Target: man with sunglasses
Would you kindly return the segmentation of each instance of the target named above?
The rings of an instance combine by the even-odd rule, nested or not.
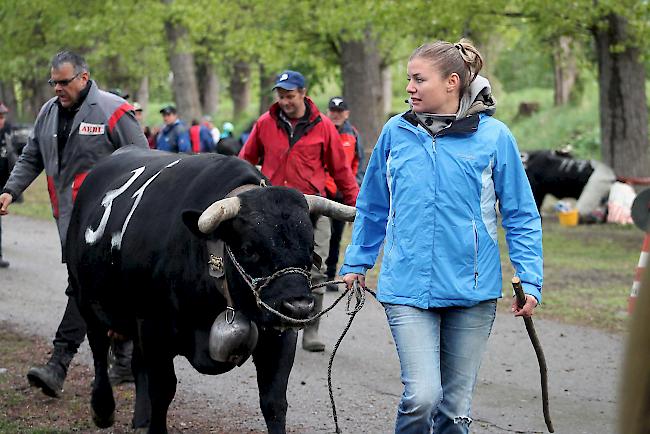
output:
[[[35,122],[34,130],[0,194],[0,215],[7,215],[10,204],[45,170],[53,213],[59,232],[63,252],[73,204],[76,194],[86,175],[99,160],[121,147],[129,145],[143,147],[149,146],[135,118],[133,108],[122,97],[100,90],[90,76],[89,68],[82,56],[69,51],[62,51],[53,57],[51,63],[51,77],[48,82],[53,88],[56,96],[44,104]],[[30,368],[27,375],[30,385],[41,388],[47,396],[59,397],[71,361],[86,334],[86,326],[68,286],[65,293],[69,295],[67,306],[53,342],[54,346],[50,359],[45,365]],[[65,263],[65,252],[62,259]]]

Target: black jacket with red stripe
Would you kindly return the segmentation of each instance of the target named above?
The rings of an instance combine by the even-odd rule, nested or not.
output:
[[[34,129],[3,190],[12,194],[14,199],[24,191],[43,170],[45,169],[53,213],[57,223],[63,251],[73,203],[79,188],[89,170],[103,157],[109,155],[118,148],[129,145],[148,148],[148,143],[135,117],[134,110],[125,100],[111,93],[100,90],[93,80],[90,89],[74,118],[71,131],[60,158],[57,143],[58,114],[59,108],[56,96],[44,104],[35,122]]]

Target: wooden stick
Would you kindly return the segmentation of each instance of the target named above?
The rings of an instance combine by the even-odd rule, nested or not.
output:
[[[523,317],[527,332],[536,354],[539,366],[541,381],[542,397],[542,401],[544,418],[547,428],[550,433],[554,433],[554,430],[550,416],[548,400],[547,367],[543,351],[535,330],[532,317]],[[526,302],[526,298],[522,287],[520,278],[516,276],[512,278],[512,284],[519,308],[523,308]]]

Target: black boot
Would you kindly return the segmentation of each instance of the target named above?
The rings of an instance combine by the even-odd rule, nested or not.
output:
[[[110,382],[113,386],[124,383],[134,382],[134,377],[132,371],[131,363],[133,350],[133,340],[120,340],[114,339],[111,343],[108,359],[109,367],[108,373]]]
[[[5,268],[9,267],[10,263],[2,258],[1,254],[0,257],[0,268]]]
[[[51,357],[48,362],[44,365],[37,366],[30,368],[27,374],[27,378],[31,386],[41,388],[44,394],[51,397],[60,397],[64,381],[66,377],[68,368],[71,361],[74,356],[75,352],[71,351],[65,346],[55,345]]]

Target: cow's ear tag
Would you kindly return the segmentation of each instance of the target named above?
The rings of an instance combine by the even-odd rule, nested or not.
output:
[[[225,275],[224,264],[224,243],[221,239],[216,241],[207,241],[207,246],[209,255],[208,266],[208,271],[210,276],[216,278],[221,278]]]

